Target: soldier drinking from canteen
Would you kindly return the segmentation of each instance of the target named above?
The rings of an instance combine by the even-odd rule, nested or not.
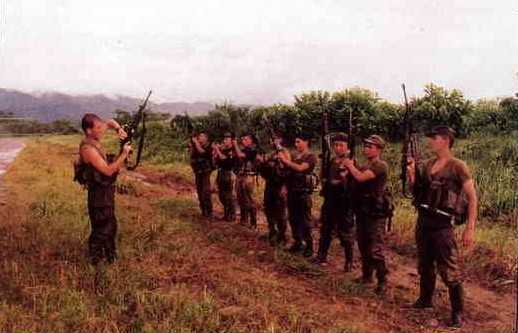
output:
[[[388,174],[388,166],[386,162],[381,159],[381,153],[385,146],[384,140],[378,135],[372,135],[364,139],[363,154],[367,158],[367,162],[362,166],[357,168],[352,159],[346,159],[343,163],[357,183],[354,196],[358,247],[360,251],[362,264],[362,277],[358,280],[364,283],[371,283],[374,271],[376,272],[377,282],[376,293],[381,294],[385,292],[388,271],[386,266],[384,254],[384,236],[386,223],[390,204],[386,198],[385,191]]]
[[[212,157],[212,147],[208,139],[208,135],[203,131],[192,137],[189,146],[191,157],[191,166],[194,173],[197,193],[200,208],[203,216],[210,219],[213,212],[210,177],[213,170]]]
[[[332,239],[333,232],[337,232],[336,233],[344,250],[345,260],[344,269],[347,273],[352,270],[354,241],[354,216],[352,210],[351,198],[352,190],[352,180],[348,174],[347,170],[342,165],[349,155],[348,140],[347,135],[343,133],[338,133],[331,138],[335,155],[330,164],[328,177],[323,185],[322,193],[324,198],[324,202],[321,211],[321,219],[320,238],[318,252],[314,262],[318,264],[325,264],[327,261],[327,255]]]
[[[213,145],[214,160],[218,170],[216,181],[218,188],[219,199],[224,209],[224,213],[223,220],[228,221],[235,221],[235,206],[233,196],[234,181],[233,178],[233,170],[236,164],[236,157],[232,141],[234,137],[231,132],[226,132],[224,135],[223,141],[221,145]]]
[[[104,121],[95,114],[88,113],[83,116],[81,125],[85,135],[79,146],[79,158],[76,170],[76,180],[87,187],[88,195],[87,205],[91,224],[91,233],[88,241],[90,262],[95,265],[105,258],[108,263],[113,263],[117,257],[115,240],[117,229],[117,223],[114,211],[114,200],[115,188],[114,184],[118,173],[131,150],[129,143],[123,146],[119,155],[115,158],[107,156],[100,142],[104,135],[107,128],[115,129],[121,141],[128,135],[115,120]]]
[[[311,211],[312,207],[312,193],[314,189],[316,181],[313,172],[317,162],[317,158],[309,149],[310,138],[303,134],[296,135],[295,144],[296,150],[292,159],[286,152],[281,152],[278,157],[284,165],[289,169],[290,173],[287,180],[288,200],[288,215],[294,241],[288,251],[294,253],[302,251],[305,257],[311,257],[313,254],[313,241],[311,233],[312,217]],[[302,241],[306,242],[304,249]]]
[[[240,207],[240,224],[245,225],[249,222],[251,227],[255,229],[257,226],[257,204],[254,197],[255,183],[254,178],[257,174],[256,158],[258,153],[255,139],[253,134],[249,133],[245,133],[241,138],[242,150],[238,145],[236,140],[233,140],[234,147],[239,163],[236,184],[236,190],[237,200]]]
[[[270,244],[275,245],[286,243],[287,214],[287,196],[285,183],[287,174],[287,168],[279,161],[279,154],[282,152],[289,155],[289,151],[281,145],[282,139],[279,137],[272,138],[276,150],[266,156],[260,155],[258,157],[259,164],[258,171],[265,181],[264,195],[263,203],[269,231],[268,237]]]
[[[436,278],[436,269],[448,288],[451,307],[451,321],[448,326],[457,327],[462,327],[463,297],[463,289],[458,266],[458,250],[453,228],[455,224],[463,223],[467,213],[467,224],[463,232],[462,238],[464,246],[468,247],[473,244],[477,214],[477,198],[473,179],[469,169],[464,162],[454,157],[451,149],[454,143],[454,131],[446,126],[436,126],[428,135],[428,144],[435,156],[419,165],[412,159],[409,160],[408,169],[409,182],[414,186],[415,204],[418,210],[418,216],[416,230],[416,238],[418,253],[418,270],[420,277],[420,296],[412,306],[419,309],[433,307],[432,300],[435,288]]]

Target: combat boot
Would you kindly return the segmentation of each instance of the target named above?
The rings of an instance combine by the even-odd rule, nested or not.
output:
[[[372,284],[373,282],[373,270],[371,266],[368,263],[364,262],[362,264],[362,276],[358,278],[355,279],[354,282],[364,284]]]
[[[433,308],[433,296],[435,288],[435,283],[436,279],[434,278],[427,279],[421,275],[420,282],[420,296],[412,306],[413,308],[420,309]]]
[[[301,241],[297,241],[297,240],[288,248],[288,252],[293,253],[297,253],[302,251],[303,249],[303,247]]]
[[[308,240],[307,242],[306,240],[306,246],[304,250],[303,255],[304,257],[308,258],[312,257],[314,252],[313,249],[313,242]]]
[[[241,210],[240,215],[240,220],[239,224],[244,226],[247,225],[248,219],[248,211],[246,210]]]
[[[448,289],[451,305],[452,311],[451,318],[451,322],[447,325],[450,327],[461,328],[463,324],[462,316],[464,304],[463,298],[464,294],[462,285],[458,284]]]
[[[250,227],[253,229],[257,229],[257,216],[256,211],[255,209],[250,211]]]
[[[344,255],[345,259],[344,268],[344,272],[351,272],[353,269],[353,248],[348,246],[347,245],[344,249]]]

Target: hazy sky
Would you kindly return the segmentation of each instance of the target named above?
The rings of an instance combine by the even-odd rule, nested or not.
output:
[[[441,1],[428,0],[298,1],[243,0],[205,1],[56,0],[52,1],[0,0],[0,87],[32,91],[52,90],[75,94],[92,93],[121,94],[143,97],[148,89],[154,89],[154,101],[221,101],[225,99],[240,103],[269,104],[277,102],[291,102],[294,94],[315,89],[337,90],[353,86],[361,86],[377,91],[381,97],[396,101],[401,101],[400,84],[406,82],[410,95],[420,94],[425,83],[433,82],[451,88],[459,88],[470,98],[490,97],[515,94],[518,88],[518,1],[457,0]]]

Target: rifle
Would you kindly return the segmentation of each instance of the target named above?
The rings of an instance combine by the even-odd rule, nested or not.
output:
[[[402,84],[403,96],[404,94],[405,110],[403,120],[404,138],[402,147],[401,170],[402,193],[405,198],[414,199],[414,205],[417,195],[418,197],[418,190],[420,185],[418,165],[420,154],[419,143],[417,135],[412,123],[411,114],[411,109],[408,103],[405,84]],[[413,191],[409,189],[407,183],[407,173],[408,159],[411,158],[415,161],[416,170],[415,168],[415,179],[413,187]]]
[[[133,139],[137,134],[137,131],[140,123],[142,123],[142,129],[139,134],[140,138],[137,151],[137,156],[135,161],[133,165],[129,165],[128,159],[125,161],[127,170],[135,170],[140,163],[142,151],[143,149],[146,130],[145,123],[145,116],[146,118],[145,110],[149,99],[151,95],[152,91],[150,90],[147,96],[134,115],[132,119],[129,123],[123,125],[123,130],[127,133],[127,137],[120,141],[120,150],[122,151],[123,146],[127,143],[131,143]]]
[[[350,152],[349,158],[353,161],[355,156],[356,140],[353,129],[354,129],[353,122],[353,110],[352,107],[349,111],[348,130],[348,136],[349,144],[348,144]]]
[[[276,152],[277,153],[285,149],[284,148],[284,147],[279,143],[274,140],[279,136],[275,133],[271,120],[267,118],[265,114],[262,115],[262,120],[265,127],[267,131],[267,133],[271,141],[272,146]]]
[[[323,187],[323,191],[329,177],[329,172],[331,160],[331,156],[329,128],[329,113],[327,108],[323,104],[322,97],[320,97],[320,106],[322,114],[321,139],[321,154],[320,156],[322,161],[321,164],[321,179]]]

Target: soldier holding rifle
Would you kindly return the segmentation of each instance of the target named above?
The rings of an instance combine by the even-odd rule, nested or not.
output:
[[[468,167],[464,162],[454,157],[451,149],[454,143],[454,131],[446,126],[437,126],[428,133],[428,144],[435,156],[425,162],[417,164],[414,157],[408,158],[407,170],[409,184],[413,186],[414,202],[418,211],[418,216],[416,230],[416,239],[418,251],[418,270],[420,277],[420,295],[412,307],[421,309],[433,307],[432,300],[435,288],[436,278],[436,269],[448,288],[451,307],[451,320],[448,326],[457,327],[462,327],[462,315],[464,308],[464,294],[458,266],[458,250],[453,227],[457,224],[464,223],[467,217],[467,223],[462,236],[463,246],[468,247],[474,243],[475,226],[477,217],[477,198],[472,176]]]

